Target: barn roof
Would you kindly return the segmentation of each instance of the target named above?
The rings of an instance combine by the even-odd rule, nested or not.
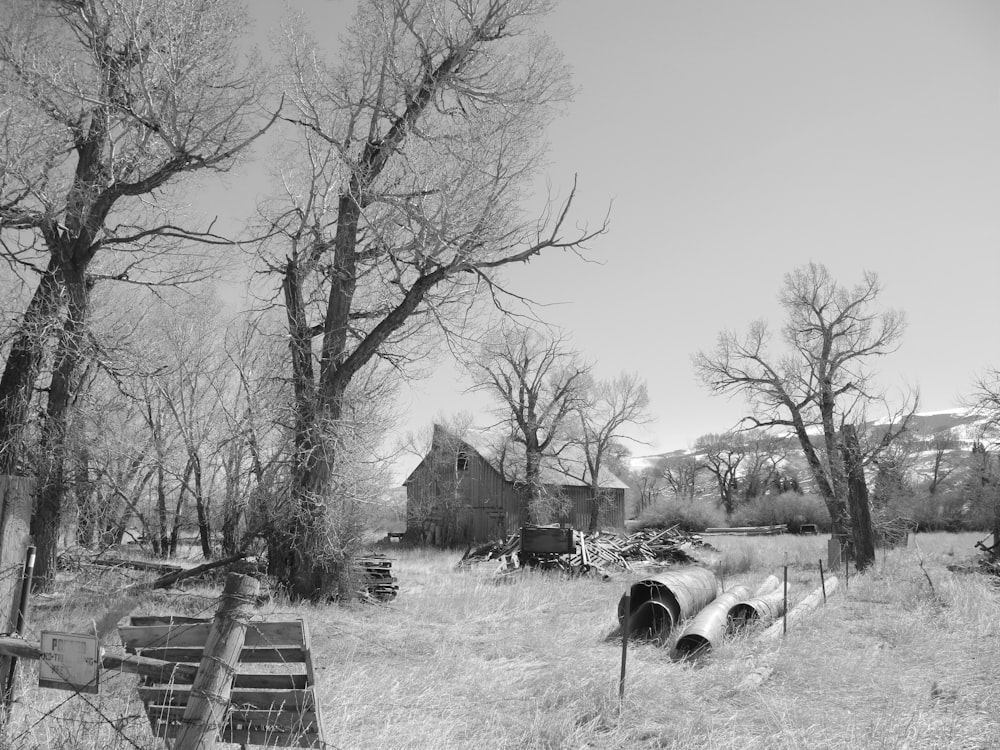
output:
[[[510,482],[524,481],[525,465],[523,452],[513,451],[496,432],[474,428],[466,431],[460,436],[439,425],[434,425],[434,443],[445,441],[454,444],[457,451],[463,445],[480,456]],[[556,457],[544,457],[541,469],[541,480],[544,485],[567,487],[590,487],[589,471],[582,448],[576,445],[565,445]],[[607,468],[602,467],[599,473],[599,487],[606,489],[627,489],[627,485]]]

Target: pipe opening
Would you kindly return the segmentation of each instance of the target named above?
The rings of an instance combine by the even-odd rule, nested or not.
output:
[[[736,605],[731,609],[728,616],[729,620],[729,627],[734,630],[741,630],[752,626],[760,618],[760,613],[750,604],[744,602]]]
[[[675,645],[672,656],[678,659],[690,659],[695,658],[711,649],[711,644],[708,638],[698,634],[689,634],[679,638]]]
[[[671,630],[680,617],[680,607],[675,596],[665,585],[653,580],[634,583],[630,590],[630,637],[651,640],[659,639]],[[624,597],[619,603],[619,621],[624,622]]]

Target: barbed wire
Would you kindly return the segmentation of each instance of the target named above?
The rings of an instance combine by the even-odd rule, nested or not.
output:
[[[78,687],[67,681],[68,696],[43,712],[38,718],[10,740],[11,748],[33,733],[41,723],[48,719],[63,721],[68,720],[56,714],[75,698],[79,698],[100,717],[99,721],[88,722],[75,717],[71,720],[78,723],[89,723],[97,725],[108,725],[136,750],[145,750],[145,746],[138,743],[122,730],[122,722],[135,720],[133,716],[115,717],[107,715],[97,703],[90,698],[88,693],[82,692]],[[195,614],[204,614],[217,606],[218,597],[204,597],[211,600]],[[17,636],[26,640],[30,637],[40,639],[41,632],[26,624],[26,635]],[[122,671],[106,670],[112,680],[130,673]],[[58,666],[51,663],[50,668],[62,677],[69,676]],[[18,700],[14,702],[27,708]]]

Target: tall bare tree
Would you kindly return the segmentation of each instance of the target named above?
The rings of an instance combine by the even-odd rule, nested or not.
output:
[[[991,504],[993,509],[993,546],[988,548],[993,559],[1000,559],[1000,480],[994,445],[993,455],[983,440],[977,440],[973,447],[972,461],[974,476],[974,496],[981,501]],[[986,422],[983,426],[983,437],[991,433],[995,434],[996,429],[1000,424],[1000,369],[990,369],[975,381],[972,395],[968,400],[977,413],[987,417]]]
[[[676,459],[671,458],[665,461],[662,468],[662,476],[677,500],[693,501],[697,491],[697,476],[704,470],[704,466],[695,456],[684,456]]]
[[[861,282],[851,288],[839,284],[822,264],[810,263],[785,275],[779,299],[787,317],[782,333],[785,352],[771,352],[772,335],[765,321],[754,322],[743,336],[729,331],[721,333],[714,351],[694,356],[695,371],[703,383],[716,394],[742,393],[753,411],[746,421],[756,427],[785,427],[796,437],[811,470],[817,488],[829,510],[835,534],[846,537],[850,531],[846,497],[846,479],[838,431],[842,423],[854,423],[866,405],[881,396],[872,390],[870,362],[899,348],[905,325],[903,313],[890,309],[880,309],[878,302],[882,287],[876,274],[866,271]],[[815,446],[809,430],[820,427],[820,447]]]
[[[383,0],[363,3],[344,38],[339,61],[327,62],[303,33],[288,38],[287,85],[295,114],[287,118],[299,131],[294,153],[286,159],[284,203],[269,212],[274,230],[283,234],[267,264],[280,278],[288,324],[295,405],[294,510],[276,533],[289,553],[271,566],[297,596],[318,597],[344,586],[349,551],[331,542],[331,523],[338,523],[329,507],[336,483],[335,468],[346,452],[349,428],[343,408],[351,385],[377,359],[403,370],[426,344],[417,334],[426,327],[457,326],[468,320],[469,305],[484,293],[500,305],[504,292],[498,270],[552,249],[574,250],[596,233],[576,230],[564,237],[572,198],[545,209],[542,218],[526,219],[518,206],[539,166],[545,127],[556,104],[568,95],[567,73],[552,45],[537,32],[539,17],[552,6],[551,0]]]
[[[604,492],[601,488],[601,471],[608,463],[609,454],[615,446],[631,438],[624,429],[631,425],[639,425],[649,421],[648,409],[649,399],[646,385],[636,373],[623,372],[611,379],[605,380],[593,380],[586,385],[576,411],[579,427],[578,441],[583,451],[590,485],[591,503],[588,526],[590,532],[597,531],[602,509],[605,504]]]
[[[788,440],[760,430],[752,430],[743,434],[742,441],[745,451],[742,485],[740,489],[740,494],[743,500],[750,500],[763,495],[781,484],[781,467],[788,454]]]
[[[722,434],[712,434],[701,436],[696,440],[694,448],[698,455],[702,468],[715,479],[719,503],[728,516],[732,514],[738,499],[741,476],[740,467],[748,453],[744,441],[744,435],[738,432],[731,432]]]
[[[933,496],[937,494],[941,487],[957,468],[953,460],[959,445],[957,440],[949,434],[938,434],[931,439],[929,447],[932,455],[930,468],[925,471],[928,493]]]
[[[143,281],[143,260],[174,250],[185,240],[213,240],[211,231],[179,227],[160,199],[164,188],[189,172],[227,168],[254,136],[250,126],[258,107],[258,91],[247,67],[239,62],[235,41],[244,22],[239,8],[226,0],[8,0],[0,26],[0,250],[10,266],[39,279],[8,352],[0,382],[0,473],[20,472],[30,403],[50,339],[55,339],[54,361],[42,421],[43,461],[34,521],[42,582],[49,580],[65,484],[63,475],[66,414],[77,383],[92,281],[97,272],[120,280]]]
[[[527,488],[529,519],[532,523],[548,522],[552,512],[542,479],[542,468],[545,461],[554,459],[567,443],[574,425],[570,424],[571,418],[583,404],[589,369],[560,337],[549,338],[533,331],[518,327],[509,327],[483,350],[470,369],[476,387],[490,394],[498,404],[497,415],[524,457],[524,480]]]

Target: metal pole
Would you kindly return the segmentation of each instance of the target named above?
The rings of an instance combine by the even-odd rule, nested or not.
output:
[[[783,598],[784,603],[783,612],[783,628],[782,632],[783,636],[787,633],[787,623],[788,601],[788,579],[787,575],[788,567],[786,564],[784,567]]]
[[[819,568],[821,580],[821,586],[823,595],[824,605],[826,602],[826,595],[825,580],[822,562],[821,558],[819,561]]]
[[[624,612],[624,616],[622,628],[622,641],[621,664],[619,687],[619,704],[621,709],[624,699],[627,656],[628,643],[630,632],[630,593],[625,593],[623,598]]]
[[[845,591],[849,589],[849,581],[850,573],[849,575],[850,563],[850,548],[845,545],[845,553],[844,557],[845,561]]]
[[[28,546],[23,571],[21,589],[15,623],[15,631],[18,636],[23,634],[25,623],[25,617],[32,580],[36,551],[36,546]],[[4,686],[3,700],[4,712],[8,714],[12,705],[15,682],[16,666],[16,657],[11,657],[6,682]]]

